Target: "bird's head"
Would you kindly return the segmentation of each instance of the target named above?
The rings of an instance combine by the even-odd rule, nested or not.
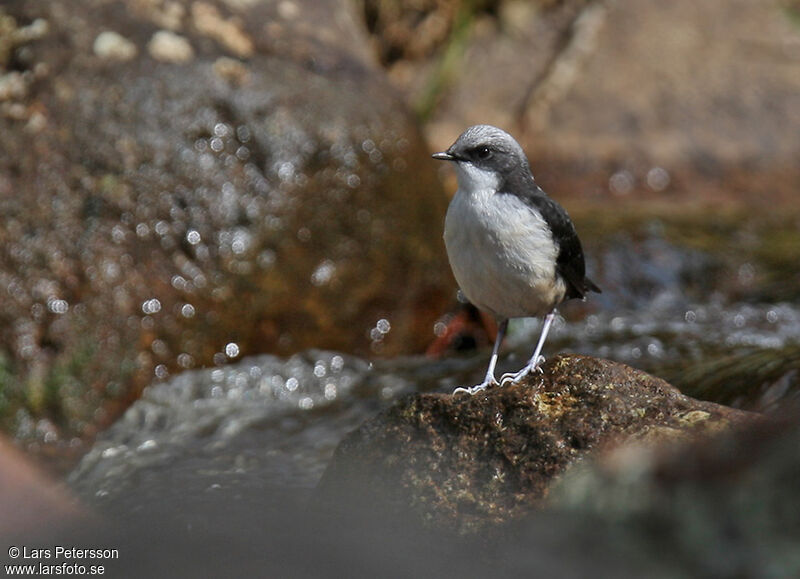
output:
[[[524,171],[530,174],[530,168],[523,149],[513,137],[499,128],[489,125],[477,125],[468,127],[446,151],[433,154],[434,159],[455,162],[459,187],[468,190],[483,187],[495,189],[512,174],[519,171]]]

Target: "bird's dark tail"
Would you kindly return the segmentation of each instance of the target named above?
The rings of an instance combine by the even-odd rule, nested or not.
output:
[[[584,278],[584,291],[587,292],[591,291],[598,293],[602,293],[602,291],[593,281],[588,278]]]

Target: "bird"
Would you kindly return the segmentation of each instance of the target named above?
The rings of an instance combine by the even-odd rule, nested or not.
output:
[[[568,299],[585,299],[588,292],[602,292],[586,275],[583,249],[575,228],[565,209],[545,193],[535,181],[526,155],[519,143],[508,133],[494,126],[482,124],[468,127],[447,150],[432,155],[434,159],[451,162],[455,166],[458,188],[447,209],[444,227],[444,241],[451,268],[463,295],[479,309],[493,316],[499,326],[484,381],[472,387],[459,387],[453,393],[475,394],[491,386],[516,382],[539,368],[543,346],[560,304]],[[510,318],[544,317],[542,330],[532,357],[520,371],[503,375],[498,383],[495,372],[500,346],[505,336]]]

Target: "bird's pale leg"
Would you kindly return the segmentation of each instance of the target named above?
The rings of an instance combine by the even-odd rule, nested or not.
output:
[[[541,334],[533,355],[526,366],[516,373],[512,373],[504,374],[501,378],[501,385],[504,385],[508,382],[514,383],[535,370],[539,365],[542,349],[551,326],[556,314],[556,310],[552,310],[545,318]]]
[[[474,394],[487,388],[492,385],[496,385],[497,381],[494,375],[495,369],[497,363],[500,346],[502,342],[506,332],[508,324],[507,318],[499,324],[497,334],[489,364],[485,377],[482,383],[470,388],[459,387],[454,390],[453,394],[462,393]]]

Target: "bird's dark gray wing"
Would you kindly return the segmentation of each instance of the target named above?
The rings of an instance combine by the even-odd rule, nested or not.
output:
[[[548,225],[558,249],[556,264],[556,269],[566,283],[567,289],[565,299],[582,298],[590,291],[600,293],[600,289],[585,275],[585,261],[581,243],[572,222],[564,208],[545,194],[543,190],[534,182],[532,177],[517,174],[504,182],[500,192],[515,195],[540,214]]]

